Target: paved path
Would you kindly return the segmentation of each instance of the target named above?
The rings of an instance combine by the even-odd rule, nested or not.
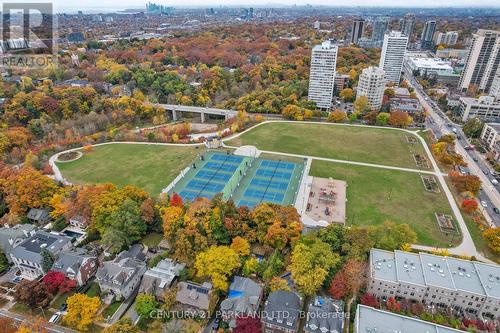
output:
[[[342,160],[310,156],[297,154],[293,154],[270,151],[261,151],[266,153],[303,158],[309,158],[331,162],[357,165],[410,172],[431,174],[436,176],[448,200],[462,233],[462,242],[457,247],[451,248],[446,248],[451,254],[460,255],[474,256],[480,260],[490,262],[490,260],[482,256],[477,250],[463,218],[460,210],[445,180],[445,175],[440,170],[431,152],[424,139],[414,131],[396,128],[366,125],[340,124],[335,123],[313,122],[309,121],[305,122],[278,120],[267,120],[247,129],[244,131],[222,139],[224,147],[235,148],[225,144],[225,142],[238,137],[253,129],[264,124],[275,123],[295,123],[318,124],[325,126],[343,126],[354,127],[377,128],[387,130],[401,131],[415,136],[421,143],[431,163],[433,171],[426,171],[415,169],[360,162]],[[49,163],[53,169],[56,180],[69,184],[63,177],[55,162],[60,154],[80,149],[82,148],[73,148],[54,155],[49,159]],[[187,146],[204,145],[202,144],[184,144],[162,143],[136,142],[111,142],[107,143],[97,144],[95,146],[110,144],[135,144],[158,145]],[[423,246],[414,244],[413,248],[424,250],[434,250],[437,248]]]
[[[315,159],[342,163],[362,165],[404,171],[424,173],[430,173],[436,176],[447,198],[458,223],[462,232],[462,242],[457,247],[451,248],[446,248],[451,254],[460,255],[474,256],[481,261],[492,262],[480,254],[477,250],[466,225],[460,210],[445,180],[444,175],[440,170],[431,152],[424,139],[413,131],[404,129],[377,126],[361,125],[312,122],[303,122],[306,123],[320,124],[326,126],[350,126],[355,127],[378,128],[389,130],[393,130],[402,131],[415,136],[421,143],[431,163],[433,171],[426,172],[419,170],[415,170],[411,169],[385,166],[375,164],[320,158],[312,156],[307,156]],[[223,140],[225,142],[237,137],[256,127],[267,123],[282,122],[298,123],[295,121],[277,121],[273,120],[260,123],[253,127]],[[429,251],[437,249],[434,247],[428,247],[415,244],[411,246],[417,249]],[[302,157],[306,156],[291,154],[272,152],[268,152],[270,153]]]

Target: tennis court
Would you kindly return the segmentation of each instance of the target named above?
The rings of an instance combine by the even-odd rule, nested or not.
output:
[[[189,170],[179,181],[169,193],[178,193],[186,201],[192,201],[198,197],[213,198],[217,193],[222,193],[224,199],[233,199],[236,205],[253,207],[263,202],[268,202],[286,205],[294,203],[304,166],[302,163],[296,163],[285,161],[237,156],[225,151],[206,151],[198,156]]]

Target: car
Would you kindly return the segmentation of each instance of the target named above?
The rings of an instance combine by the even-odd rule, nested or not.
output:
[[[473,161],[477,162],[480,160],[476,157],[471,158],[473,159]]]
[[[62,314],[62,313],[58,311],[59,312],[57,312],[49,319],[49,323],[57,323],[57,321],[61,318]]]
[[[493,210],[496,214],[500,214],[500,210],[496,207],[494,207]]]
[[[486,175],[488,175],[488,171],[484,169],[482,169],[482,172]]]
[[[11,281],[14,283],[20,283],[23,279],[23,278],[19,276],[15,276]]]
[[[496,172],[492,170],[490,170],[490,174],[493,176],[497,175],[496,174]]]
[[[481,203],[481,207],[482,206],[485,208],[487,208],[487,203],[484,201],[479,202]]]
[[[498,184],[498,180],[494,179],[491,179],[492,184],[497,185]]]
[[[67,310],[67,303],[63,303],[60,307],[59,309],[62,313],[63,312]]]

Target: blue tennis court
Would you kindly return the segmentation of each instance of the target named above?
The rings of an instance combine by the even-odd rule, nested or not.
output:
[[[207,191],[217,193],[221,192],[224,187],[224,185],[225,184],[208,181],[201,181],[194,179],[190,181],[187,184],[186,188],[188,189],[192,189],[202,191]]]
[[[210,198],[212,197],[207,194],[196,192],[191,191],[187,190],[184,190],[179,193],[179,194],[185,202],[186,201],[193,201],[198,197],[205,197]]]
[[[211,169],[214,170],[219,170],[229,172],[233,172],[237,169],[238,165],[232,164],[227,164],[209,161],[205,164],[205,168]]]
[[[288,183],[273,181],[270,179],[253,178],[250,183],[251,186],[261,187],[285,191],[288,187]]]
[[[215,154],[211,156],[210,160],[219,161],[223,161],[225,162],[238,164],[242,162],[243,160],[244,159],[240,156],[228,155],[219,154]]]
[[[271,191],[267,191],[258,189],[248,188],[244,193],[244,197],[252,198],[256,199],[260,201],[268,201],[277,203],[281,203],[284,197],[284,193],[275,192]]]
[[[231,178],[231,174],[227,173],[217,172],[206,170],[201,170],[196,173],[195,178],[208,179],[210,179],[223,182],[227,182]]]
[[[273,170],[267,169],[263,169],[259,168],[256,173],[257,176],[260,176],[266,178],[276,178],[288,180],[290,179],[292,174],[288,172],[275,171]]]
[[[287,162],[270,160],[264,160],[261,162],[261,166],[275,169],[279,169],[292,170],[295,168],[295,164]]]

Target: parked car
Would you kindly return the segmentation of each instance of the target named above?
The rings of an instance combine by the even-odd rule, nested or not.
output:
[[[58,311],[59,312],[57,312],[49,319],[49,323],[57,323],[57,321],[61,318],[62,314],[62,313]]]
[[[484,201],[482,201],[480,202],[483,207],[486,208],[487,208],[487,203]]]
[[[500,214],[500,210],[496,207],[494,207],[493,210],[496,214]]]
[[[474,156],[473,159],[473,161],[477,162],[480,160],[478,158]]]
[[[15,276],[11,281],[14,283],[20,283],[23,279],[23,278],[19,276]]]
[[[59,309],[59,310],[63,312],[67,310],[67,303],[63,303]]]
[[[488,175],[488,171],[484,169],[482,169],[482,172],[486,175]]]
[[[495,179],[491,179],[492,184],[497,185],[498,183],[499,182]]]

